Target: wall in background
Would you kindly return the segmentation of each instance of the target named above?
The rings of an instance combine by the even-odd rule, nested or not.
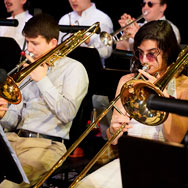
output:
[[[129,1],[117,0],[112,2],[108,0],[95,0],[96,6],[101,10],[108,14],[111,18],[113,22],[115,30],[120,28],[119,27],[118,20],[123,13],[126,12],[130,14],[134,17],[137,18],[140,14],[141,16],[140,0],[133,0]],[[183,44],[188,44],[188,27],[186,26],[187,22],[186,17],[186,13],[187,9],[185,0],[176,1],[168,0],[168,7],[166,13],[166,17],[171,21],[179,28],[181,35]],[[69,5],[68,0],[56,0],[50,1],[33,0],[29,0],[31,1],[31,5],[30,10],[31,14],[34,14],[35,10],[41,9],[44,12],[48,13],[52,15],[58,20],[63,15],[71,11],[71,7]],[[1,0],[0,5],[0,18],[5,18],[7,15],[4,6],[3,0]]]

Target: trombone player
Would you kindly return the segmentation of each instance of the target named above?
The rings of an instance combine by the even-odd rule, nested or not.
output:
[[[65,152],[66,148],[63,142],[64,139],[69,139],[69,131],[73,120],[88,89],[88,76],[86,70],[80,62],[67,57],[64,57],[57,60],[52,67],[51,67],[44,63],[36,68],[29,76],[33,81],[22,90],[22,100],[18,105],[13,104],[9,105],[5,99],[0,98],[0,122],[2,127],[5,127],[10,130],[14,128],[19,133],[12,132],[14,133],[7,132],[7,137],[16,153],[31,184],[22,183],[18,185],[5,179],[0,185],[0,187],[19,188],[23,188],[30,187],[39,181],[39,180],[59,159]],[[55,48],[58,42],[59,28],[58,24],[52,16],[45,14],[40,14],[31,18],[26,24],[23,30],[23,35],[25,36],[27,44],[27,50],[34,55],[34,59],[29,58],[32,61],[38,59],[49,51]]]
[[[163,20],[149,22],[140,28],[136,34],[134,40],[134,68],[138,70],[150,82],[154,83],[154,81],[164,75],[167,70],[168,66],[175,62],[181,50],[171,26],[167,21]],[[173,114],[169,114],[168,118],[164,123],[157,126],[147,126],[129,117],[120,100],[116,103],[116,107],[122,112],[121,114],[114,109],[110,126],[107,130],[107,135],[109,140],[125,122],[127,125],[112,144],[116,145],[118,143],[118,139],[125,131],[129,135],[158,140],[174,142],[180,143],[183,139],[188,129],[188,118]],[[122,188],[119,159],[116,159],[105,165],[96,171],[86,177],[78,183],[77,188],[84,188],[88,187],[93,188]],[[172,78],[167,87],[164,89],[163,94],[167,97],[174,97],[180,99],[188,100],[188,77],[182,73],[176,78]],[[137,73],[132,73],[124,76],[120,79],[116,92],[116,96],[118,96],[123,85],[130,80],[134,79]],[[140,67],[145,66],[147,63],[148,67],[146,71],[140,69]]]

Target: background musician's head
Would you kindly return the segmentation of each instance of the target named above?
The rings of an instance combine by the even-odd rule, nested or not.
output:
[[[27,10],[28,10],[29,6],[29,1],[27,0],[4,0],[5,8],[6,6],[7,13],[9,13],[14,17],[19,14]]]
[[[25,36],[27,44],[27,51],[33,54],[34,54],[35,59],[39,58],[42,55],[49,51],[53,48],[57,46],[57,44],[59,33],[59,27],[57,22],[51,15],[43,14],[38,14],[30,19],[25,25],[24,29],[23,30],[23,35]]]
[[[166,0],[143,0],[143,2],[141,4],[142,10],[142,14],[144,14],[144,12],[148,12],[149,13],[144,16],[144,17],[147,22],[154,20],[158,20],[162,18],[164,15],[164,13],[167,7],[167,3]]]
[[[91,7],[92,3],[91,5],[91,0],[69,0],[70,6],[72,7],[73,11],[77,12],[81,17],[82,12],[84,11],[90,7]]]

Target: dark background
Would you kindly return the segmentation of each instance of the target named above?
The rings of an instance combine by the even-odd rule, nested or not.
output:
[[[111,18],[113,22],[114,26],[114,30],[120,29],[119,28],[118,19],[119,19],[121,15],[125,12],[130,14],[134,17],[136,18],[141,15],[140,0],[132,0],[128,1],[118,0],[114,1],[104,0],[96,0],[92,2],[96,3],[97,8],[103,11],[108,14]],[[187,11],[186,0],[182,0],[178,1],[168,0],[168,7],[165,13],[167,19],[171,21],[179,28],[181,36],[181,43],[183,44],[187,44],[188,42],[188,33],[187,18],[186,13]],[[31,4],[29,11],[32,14],[39,9],[46,13],[52,14],[57,20],[59,20],[61,16],[71,11],[72,10],[69,4],[68,0],[53,0],[49,1],[43,0],[30,0]],[[4,1],[2,0],[0,2],[0,18],[4,18],[7,16],[5,7],[4,6]]]

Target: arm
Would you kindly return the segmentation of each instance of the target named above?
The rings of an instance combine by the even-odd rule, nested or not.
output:
[[[188,130],[188,117],[181,116],[176,114],[169,114],[168,118],[165,122],[163,128],[164,133],[167,140],[172,142],[176,142],[180,143],[183,139],[185,135]],[[176,81],[176,90],[177,94],[176,94],[178,99],[187,100],[188,100],[188,78],[185,76],[181,76],[183,77],[179,77]]]
[[[119,99],[115,105],[124,115],[121,114],[114,109],[110,126],[106,131],[108,139],[110,139],[113,134],[120,128],[123,123],[127,123],[126,127],[123,130],[114,141],[112,144],[117,144],[119,137],[120,137],[124,134],[122,133],[128,131],[128,128],[131,128],[131,126],[127,124],[130,122],[130,119],[125,110],[120,100]],[[133,78],[134,74],[129,74],[124,76],[120,79],[116,92],[116,96],[119,95],[119,94],[124,83]]]
[[[136,33],[140,27],[139,26],[136,22],[132,24],[124,29],[122,35],[122,40],[118,41],[116,45],[116,48],[122,50],[132,50],[133,40]],[[132,21],[136,20],[133,18],[131,18],[131,16],[125,13],[124,13],[119,20],[120,21],[118,21],[121,27],[121,28],[125,26]]]
[[[86,71],[82,65],[74,60],[69,58],[65,58],[59,62],[61,64],[65,66],[60,66],[54,70],[55,76],[59,78],[55,81],[50,80],[50,75],[45,77],[37,83],[37,87],[38,87],[42,95],[42,97],[52,112],[54,114],[65,124],[73,120],[78,110],[81,103],[87,92],[88,86],[88,77]]]
[[[0,99],[0,121],[1,125],[5,128],[10,129],[17,126],[18,123],[20,119],[21,115],[21,110],[23,105],[22,101],[18,104],[17,105],[13,105],[13,104],[8,107],[8,103],[5,99],[1,98]]]

